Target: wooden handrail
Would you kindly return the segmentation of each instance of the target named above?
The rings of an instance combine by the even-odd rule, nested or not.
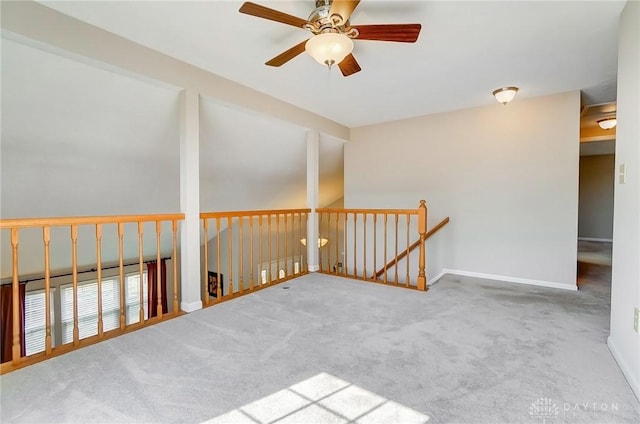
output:
[[[418,215],[418,210],[414,209],[351,209],[329,208],[320,208],[315,211],[321,213],[338,213],[342,214],[346,212],[346,213],[351,214],[379,214]]]
[[[236,217],[259,216],[286,214],[309,213],[311,212],[311,209],[280,209],[276,210],[264,210],[242,211],[209,212],[204,212],[200,213],[200,219],[225,218],[230,217],[234,218]]]
[[[389,262],[382,268],[375,273],[375,279],[385,273],[385,271],[389,269],[419,246],[421,241],[419,238],[417,241],[412,244],[395,258]],[[450,219],[448,216],[426,233],[425,240],[434,234],[448,223]]]
[[[39,227],[49,227],[75,225],[90,225],[101,224],[124,223],[149,222],[184,220],[184,213],[176,214],[157,214],[135,215],[99,216],[65,217],[41,218],[0,219],[0,229]]]

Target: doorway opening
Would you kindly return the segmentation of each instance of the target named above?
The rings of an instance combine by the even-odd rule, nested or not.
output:
[[[610,301],[614,195],[615,171],[615,127],[608,129],[601,128],[598,121],[616,117],[616,102],[582,107],[580,125],[579,197],[578,220],[578,243],[577,285],[579,289],[588,291],[608,302]]]

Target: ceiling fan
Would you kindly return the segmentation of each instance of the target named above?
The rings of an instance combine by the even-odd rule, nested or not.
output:
[[[351,25],[349,19],[361,0],[315,0],[316,8],[312,11],[307,20],[297,17],[250,2],[245,2],[238,11],[250,15],[286,24],[307,30],[314,35],[310,38],[305,40],[268,61],[266,65],[279,67],[305,51],[320,63],[326,65],[330,68],[336,63],[345,77],[359,72],[361,68],[352,53],[353,47],[353,40],[368,40],[412,43],[416,41],[421,29],[421,24]]]

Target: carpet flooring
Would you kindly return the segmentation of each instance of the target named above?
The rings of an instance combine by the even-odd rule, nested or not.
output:
[[[574,292],[446,275],[426,293],[316,274],[311,274],[280,285],[45,361],[0,377],[2,393],[0,418],[3,423],[33,422],[42,423],[67,422],[92,423],[158,422],[171,423],[234,422],[233,416],[264,422],[252,415],[233,415],[258,403],[268,408],[283,404],[278,396],[301,397],[311,403],[316,401],[296,388],[316,379],[342,381],[356,395],[362,392],[379,402],[367,410],[369,421],[344,414],[339,419],[315,422],[404,422],[402,417],[428,417],[428,423],[640,423],[640,406],[607,348],[609,304],[600,299],[601,291],[585,289]],[[390,415],[377,405],[397,406],[408,415]],[[274,412],[268,422],[296,422],[290,414],[281,418]],[[309,406],[323,416],[330,401]],[[354,408],[347,401],[336,399],[337,410]],[[306,424],[315,420],[302,416],[298,422]]]

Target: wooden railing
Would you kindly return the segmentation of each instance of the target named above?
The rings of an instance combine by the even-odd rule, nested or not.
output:
[[[178,299],[179,287],[176,266],[178,223],[185,218],[183,214],[162,214],[156,215],[98,216],[49,218],[7,219],[0,220],[0,230],[9,232],[10,237],[3,237],[3,240],[10,240],[11,263],[12,360],[2,364],[1,373],[29,364],[142,327],[179,313]],[[25,281],[20,272],[21,236],[23,232],[30,236],[23,247],[25,258],[30,259],[42,253],[43,270],[29,276],[26,281],[44,281],[44,310],[46,331],[44,351],[26,357],[22,355],[21,315],[20,306],[20,283]],[[143,296],[143,264],[150,261],[144,255],[143,241],[145,222],[154,227],[155,245],[155,259],[160,265],[161,257],[161,240],[163,223],[170,226],[173,273],[172,287],[173,297],[170,311],[163,310],[161,298],[161,278],[157,278],[157,308],[155,317],[145,319]],[[59,237],[54,241],[63,244],[70,244],[70,268],[66,267],[71,281],[73,296],[73,337],[71,342],[54,346],[52,341],[51,302],[52,291],[51,280],[59,275],[52,275],[52,231]],[[135,324],[127,324],[125,316],[125,229],[134,230],[137,241],[137,261],[140,287],[139,318]],[[109,257],[117,258],[117,264],[109,268],[118,268],[119,294],[119,327],[105,332],[103,325],[103,269],[105,269],[103,243],[104,238],[109,239],[112,250],[106,253]],[[80,339],[78,313],[79,308],[78,299],[79,275],[86,272],[85,268],[94,273],[97,284],[97,334]],[[83,260],[88,251],[95,249],[94,263],[79,264],[79,239],[83,244]],[[62,269],[57,263],[64,248],[56,250],[56,270]],[[41,250],[35,247],[37,233],[41,234]],[[68,234],[66,241],[62,239],[66,227]],[[85,243],[93,237],[95,244]],[[59,326],[61,319],[56,319]]]
[[[200,213],[204,232],[203,242],[204,266],[202,291],[205,306],[215,304],[308,273],[307,251],[301,240],[307,238],[307,222],[310,209],[286,209],[284,210],[267,210]]]
[[[401,260],[409,254],[419,246],[421,242],[420,238],[417,240],[406,249],[397,256],[376,272],[374,278],[377,278],[381,276],[389,269],[397,264]],[[425,241],[427,240],[434,234],[448,223],[450,219],[448,216],[426,233],[425,237]]]
[[[320,239],[328,240],[327,244],[319,247],[319,272],[387,284],[402,285],[406,287],[426,291],[426,265],[424,243],[426,239],[427,210],[425,201],[421,201],[418,209],[317,209]],[[410,250],[411,240],[415,235],[419,236],[418,244],[421,248],[417,263],[412,263],[410,255],[406,254],[400,258],[400,249]],[[381,274],[376,273],[379,264],[389,264]],[[393,266],[393,274],[387,271]],[[403,261],[402,271],[400,266]]]

